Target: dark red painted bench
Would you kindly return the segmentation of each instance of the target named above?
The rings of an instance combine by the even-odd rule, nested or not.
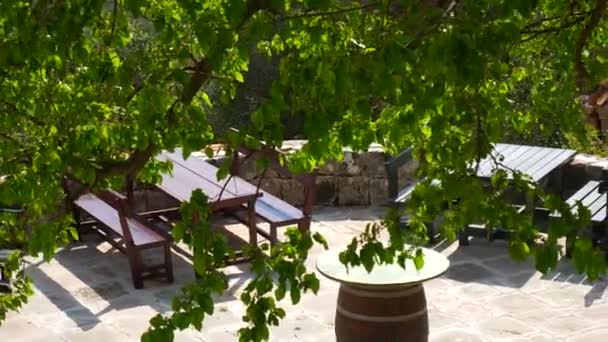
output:
[[[168,234],[136,214],[127,206],[127,198],[113,190],[99,192],[98,194],[87,193],[79,197],[74,203],[75,207],[91,216],[95,220],[81,223],[76,214],[76,220],[80,229],[85,225],[89,226],[113,246],[126,255],[129,261],[134,285],[137,289],[143,288],[143,281],[152,278],[165,278],[169,283],[173,283],[173,274],[170,247],[172,241]],[[151,248],[163,248],[164,260],[161,264],[145,266],[142,259],[142,251]],[[116,237],[120,238],[117,242]]]

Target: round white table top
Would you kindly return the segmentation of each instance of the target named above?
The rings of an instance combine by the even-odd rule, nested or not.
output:
[[[318,258],[316,266],[320,273],[329,278],[338,282],[359,285],[385,286],[390,285],[404,285],[423,282],[443,275],[447,270],[449,266],[449,260],[442,254],[431,249],[421,247],[424,257],[424,265],[420,270],[416,270],[413,260],[408,259],[405,264],[405,268],[403,268],[395,262],[392,264],[375,265],[372,272],[368,272],[362,265],[353,267],[346,268],[339,260],[339,253],[342,251],[327,251]]]

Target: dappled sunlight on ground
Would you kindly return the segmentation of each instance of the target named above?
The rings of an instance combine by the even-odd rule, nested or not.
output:
[[[577,274],[569,262],[560,262],[557,269],[546,275],[538,273],[530,262],[518,263],[509,259],[505,242],[473,239],[470,246],[458,248],[457,243],[440,243],[433,247],[449,258],[452,266],[444,276],[425,283],[431,328],[431,341],[604,341],[608,333],[608,293],[606,280],[589,283],[584,276]],[[136,341],[147,328],[149,318],[158,313],[169,313],[172,296],[178,293],[181,286],[194,279],[191,264],[174,253],[175,284],[169,285],[163,282],[147,281],[143,290],[135,290],[132,286],[127,258],[93,236],[85,236],[86,243],[76,244],[60,251],[51,263],[29,257],[26,272],[35,282],[37,292],[19,314],[12,313],[0,329],[0,341]],[[272,341],[334,341],[333,323],[338,284],[319,275],[321,286],[318,296],[306,295],[298,306],[283,303],[287,311],[287,317],[281,326],[272,329]],[[188,330],[177,334],[177,341],[237,341],[236,332],[242,325],[243,308],[238,297],[251,275],[247,264],[228,267],[229,291],[216,299],[216,313],[204,323],[204,333]],[[331,248],[342,248],[371,221],[377,220],[386,208],[351,208],[316,208],[312,230],[321,232],[327,239]],[[246,228],[228,222],[222,222],[235,237],[246,237]],[[315,246],[307,263],[309,267],[314,267],[316,258],[322,251],[321,247]]]

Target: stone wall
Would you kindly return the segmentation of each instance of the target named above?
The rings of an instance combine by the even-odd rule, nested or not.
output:
[[[372,145],[368,151],[356,152],[345,149],[343,160],[329,162],[318,170],[315,192],[315,205],[337,206],[360,205],[383,205],[388,203],[388,183],[384,164],[389,158],[379,145]],[[278,197],[294,205],[302,205],[304,198],[304,187],[294,179],[281,177],[278,173],[268,170],[261,181],[261,188]],[[240,176],[254,184],[258,184],[261,175],[256,166],[254,161],[248,161],[242,166]],[[401,168],[399,176],[399,182],[402,187],[414,180],[415,166],[413,161]],[[288,152],[300,148],[304,141],[287,141],[283,147],[284,151]]]

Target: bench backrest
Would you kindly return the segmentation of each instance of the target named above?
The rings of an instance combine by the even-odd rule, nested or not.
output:
[[[134,244],[132,233],[127,222],[127,218],[132,218],[132,213],[129,209],[128,202],[127,198],[123,195],[113,190],[109,189],[100,191],[96,194],[99,198],[111,206],[117,211],[119,218],[123,236],[126,244],[133,246]]]
[[[413,149],[410,146],[396,156],[385,162],[385,168],[387,175],[389,200],[395,200],[399,193],[399,187],[398,172],[399,168],[409,162],[412,158]]]

